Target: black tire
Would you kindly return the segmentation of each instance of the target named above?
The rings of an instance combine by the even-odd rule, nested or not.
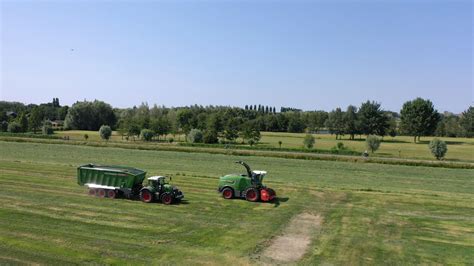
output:
[[[142,202],[149,203],[153,201],[154,200],[153,193],[152,194],[149,190],[145,189],[145,190],[140,191],[140,199]]]
[[[248,188],[245,192],[245,199],[248,201],[255,202],[259,200],[260,199],[260,195],[259,190],[258,190],[255,188]]]
[[[234,192],[232,188],[227,187],[222,190],[222,195],[224,199],[230,199],[234,198]]]
[[[170,205],[173,201],[173,197],[170,193],[166,192],[164,193],[160,196],[162,203],[167,204],[165,205]]]

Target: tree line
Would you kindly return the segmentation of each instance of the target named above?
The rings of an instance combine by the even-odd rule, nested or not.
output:
[[[59,102],[59,98],[53,98],[52,102],[37,105],[35,104],[30,104],[26,105],[18,102],[12,102],[0,101],[0,131],[6,132],[7,131],[14,133],[29,132],[35,133],[41,129],[44,133],[51,133],[52,131],[50,121],[64,120],[68,112],[69,108],[68,106],[61,106]]]
[[[303,132],[314,133],[328,131],[338,139],[347,135],[351,139],[365,135],[391,136],[402,135],[413,136],[415,142],[424,136],[474,137],[473,119],[474,110],[472,106],[459,115],[438,113],[431,101],[419,98],[406,102],[399,112],[383,110],[380,103],[367,101],[357,106],[351,105],[344,109],[337,108],[329,112],[323,111],[304,111],[295,108],[281,107],[279,113],[274,106],[254,105],[247,105],[243,108],[223,106],[203,106],[197,105],[182,107],[149,106],[145,103],[131,108],[114,108],[109,104],[99,101],[78,101],[70,107],[59,105],[59,98],[54,98],[52,103],[26,105],[15,102],[0,102],[1,131],[19,132],[36,131],[48,121],[63,120],[65,129],[98,130],[104,124],[119,132],[123,138],[133,139],[142,138],[146,140],[157,139],[166,139],[167,135],[192,134],[192,138],[204,143],[233,142],[239,137],[250,144],[258,143],[261,131],[302,133]],[[9,113],[16,112],[16,116]]]

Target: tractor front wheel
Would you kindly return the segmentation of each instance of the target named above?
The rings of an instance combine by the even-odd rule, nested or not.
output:
[[[261,200],[265,202],[272,201],[274,198],[275,197],[275,193],[273,189],[269,188],[263,188],[262,190],[261,188],[260,194]]]
[[[232,194],[234,194],[231,188],[224,188],[222,192],[223,198],[228,199],[232,199],[234,195]]]
[[[153,197],[152,193],[148,190],[144,190],[140,192],[140,197],[141,201],[146,202],[144,203],[149,203],[152,202],[153,198]]]
[[[259,200],[259,191],[257,189],[253,188],[248,188],[245,193],[245,197],[247,201],[255,202]]]
[[[167,205],[171,204],[172,202],[172,197],[170,193],[164,193],[161,197],[162,204],[163,203]]]

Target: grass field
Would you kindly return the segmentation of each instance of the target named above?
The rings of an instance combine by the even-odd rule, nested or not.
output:
[[[394,138],[385,137],[378,151],[372,156],[412,159],[434,160],[434,158],[428,148],[428,143],[434,137],[423,137],[419,143],[413,143],[413,138],[406,136],[398,136]],[[448,143],[448,151],[445,159],[449,161],[455,161],[474,162],[474,139],[464,138],[441,138]],[[262,132],[262,137],[259,146],[279,148],[278,142],[282,140],[282,148],[302,148],[305,134],[293,133],[284,133]],[[316,141],[315,148],[320,149],[329,150],[341,141],[347,148],[361,153],[366,150],[364,139],[349,140],[347,136],[341,140],[336,140],[334,135],[322,134],[315,135]],[[84,134],[89,134],[89,141],[101,141],[100,137],[97,132],[92,131],[58,131],[57,134],[61,136],[68,136],[72,139],[77,140],[84,140]],[[114,132],[111,139],[112,142],[127,142]],[[175,136],[174,140],[184,140],[184,136]]]
[[[434,159],[428,148],[429,141],[434,137],[423,137],[420,142],[414,143],[412,137],[406,136],[398,136],[393,138],[386,136],[381,144],[380,149],[376,152],[376,156],[416,159]],[[474,161],[474,139],[464,138],[450,138],[444,137],[442,138],[448,145],[448,150],[446,160],[459,161]],[[365,143],[365,139],[361,139],[349,140],[348,135],[341,140],[336,140],[334,135],[322,134],[314,135],[316,139],[315,147],[321,149],[330,149],[340,142],[350,149],[362,152],[366,150]],[[282,147],[302,147],[303,139],[306,134],[286,133],[279,133],[265,132],[262,136],[262,143],[278,147],[278,141],[283,141]]]
[[[322,225],[309,236],[309,249],[297,264],[470,264],[474,259],[474,178],[474,170],[322,161],[314,161],[259,157],[239,157],[215,154],[131,150],[127,149],[27,143],[0,142],[0,264],[13,263],[71,264],[76,263],[114,263],[229,264],[274,263],[273,258],[264,256],[263,251],[290,226],[292,218],[302,213],[321,216]],[[185,193],[185,201],[179,205],[145,204],[137,201],[101,199],[88,196],[84,187],[78,186],[75,179],[76,166],[88,162],[125,165],[146,169],[150,175],[161,174],[173,176],[173,182]],[[243,159],[255,168],[269,171],[266,183],[277,191],[280,201],[272,204],[246,202],[242,200],[224,200],[215,192],[218,176],[226,173],[243,171],[233,161]]]

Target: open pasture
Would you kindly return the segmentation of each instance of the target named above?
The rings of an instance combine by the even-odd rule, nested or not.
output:
[[[386,136],[381,144],[380,148],[376,153],[370,156],[410,159],[435,160],[429,149],[428,144],[434,137],[422,137],[420,142],[414,143],[412,137],[406,136],[397,136],[394,138]],[[448,145],[448,151],[445,160],[450,161],[474,162],[474,139],[470,138],[452,138],[444,137],[442,138]],[[305,134],[301,133],[289,133],[261,132],[262,137],[259,146],[279,148],[279,141],[282,141],[282,148],[302,148]],[[334,135],[326,134],[315,134],[316,142],[315,149],[329,150],[334,147],[338,142],[342,142],[344,146],[350,149],[361,153],[366,150],[365,141],[365,136],[361,139],[349,140],[347,135],[340,140],[336,140]],[[68,136],[72,139],[77,140],[84,140],[84,134],[88,134],[90,141],[102,141],[98,133],[94,131],[86,131],[72,130],[70,131],[58,131],[56,134],[60,136]],[[128,142],[114,131],[110,141],[115,142]],[[175,135],[174,141],[184,141],[184,135]],[[242,140],[238,138],[237,142],[240,143]],[[128,140],[129,143],[134,141]],[[173,137],[169,135],[168,138]]]
[[[252,263],[345,264],[468,264],[473,262],[474,234],[474,170],[453,169],[323,161],[314,161],[258,157],[240,157],[214,154],[135,150],[112,148],[26,143],[0,142],[0,264],[17,263],[69,264],[74,263],[128,263],[219,264],[228,263],[243,265]],[[75,177],[77,165],[88,163],[127,165],[147,170],[148,176],[160,174],[171,175],[185,195],[185,201],[179,205],[146,204],[124,199],[101,199],[88,196],[85,188],[77,185]],[[267,170],[269,174],[264,183],[275,189],[280,200],[272,204],[252,203],[241,200],[224,200],[216,193],[217,179],[222,174],[244,171],[233,161],[246,160],[255,170]],[[267,249],[280,236],[292,230],[294,219],[303,213],[319,217],[318,226],[306,233],[309,243],[302,257],[295,260],[286,260],[271,256]]]

